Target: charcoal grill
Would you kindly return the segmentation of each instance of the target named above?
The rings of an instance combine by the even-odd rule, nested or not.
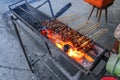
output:
[[[104,55],[107,51],[106,49],[102,47],[98,44],[94,42],[94,45],[96,50],[95,50],[97,54],[95,58],[95,55],[94,57],[87,53],[87,54],[93,58],[94,58],[94,62],[91,63],[91,65],[89,62],[88,64],[90,64],[89,66],[86,67],[84,64],[81,64],[76,61],[72,58],[67,55],[66,55],[65,51],[59,50],[61,49],[55,49],[58,50],[59,54],[57,52],[58,56],[56,56],[52,57],[52,52],[49,45],[56,47],[48,38],[40,33],[41,28],[42,29],[44,30],[42,23],[47,20],[51,21],[55,19],[54,17],[51,17],[40,11],[33,7],[27,3],[23,1],[21,1],[9,6],[10,9],[14,16],[12,16],[12,19],[11,17],[13,23],[16,28],[16,23],[17,25],[16,20],[20,20],[21,21],[25,24],[26,24],[28,28],[29,28],[41,38],[41,42],[40,43],[36,40],[33,41],[35,41],[37,45],[41,46],[42,48],[41,50],[45,53],[49,53],[51,56],[46,62],[46,63],[50,68],[49,64],[51,63],[53,64],[55,60],[55,64],[57,61],[59,64],[60,65],[64,68],[66,68],[67,71],[71,72],[72,77],[75,74],[79,71],[83,72],[84,74],[88,74],[92,72],[92,70],[96,67],[99,62],[99,61],[103,59],[103,60],[107,61],[106,55],[105,57]],[[25,55],[26,57],[29,65],[32,71],[33,71],[32,67],[31,67],[31,63],[30,63],[25,51],[24,49]],[[69,67],[63,62],[67,62],[68,65],[71,66],[71,69],[67,69]],[[35,60],[32,64],[33,65],[40,59],[36,59],[38,60]],[[26,33],[27,31],[24,30],[24,28],[22,28]],[[54,15],[52,10],[52,16]],[[18,35],[19,39],[21,39],[20,36],[19,37]],[[21,41],[20,40],[21,44],[22,45],[23,45]],[[48,60],[51,59],[52,58],[52,62],[51,60]],[[27,35],[30,33],[28,31],[28,34]],[[44,56],[47,54],[42,55]],[[85,63],[86,65],[87,63]],[[73,67],[73,71],[72,69]]]

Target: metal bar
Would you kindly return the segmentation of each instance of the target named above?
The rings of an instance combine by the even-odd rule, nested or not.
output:
[[[51,17],[43,12],[38,10],[37,9],[32,7],[31,5],[26,5],[36,10],[42,14],[46,15],[45,16],[50,18],[51,20]],[[38,15],[35,17],[40,17]],[[32,13],[33,11],[30,13],[33,14],[35,13]],[[35,15],[36,15],[37,14],[35,14]]]
[[[37,7],[35,8],[37,9],[44,5],[44,4],[48,2],[49,1],[46,1]]]
[[[108,62],[109,58],[110,57],[108,57],[104,55],[103,55],[102,59],[106,62]],[[108,52],[109,55],[109,50],[107,50],[105,51]]]
[[[32,41],[40,48],[40,47],[43,48],[42,51],[43,49],[46,50],[41,46],[40,46],[38,41],[33,38],[23,27],[20,27],[21,29]],[[50,55],[52,54],[52,53],[49,48],[48,44],[43,40],[47,48]],[[37,59],[32,63],[31,64],[32,66],[37,62],[39,61],[41,57]],[[46,54],[42,55],[42,57],[46,56],[44,55]],[[18,22],[17,24],[21,26]],[[44,52],[44,51],[43,50],[43,52]]]
[[[22,49],[26,59],[31,71],[32,71],[33,74],[34,72],[28,58],[26,52],[24,48],[23,43],[21,38],[16,24],[15,24],[13,16],[10,17],[13,25],[15,29],[18,39]]]
[[[99,78],[103,76],[106,71],[105,67],[107,66],[105,64],[101,72],[97,75],[93,73],[91,74],[94,76]],[[103,59],[106,63],[107,62],[109,58],[104,55],[102,57],[102,61]],[[107,53],[107,50],[106,51]]]
[[[54,14],[52,7],[50,0],[47,0],[50,8],[51,13],[53,18],[55,17]]]
[[[49,46],[47,42],[45,42],[45,43],[50,55],[52,55],[52,51],[51,53]]]
[[[34,28],[22,18],[17,14],[14,12],[12,13],[16,16],[25,24],[32,30],[37,33],[37,36],[38,34],[41,38],[42,39],[44,40],[44,37]]]
[[[23,0],[16,2],[8,6],[11,11],[11,6],[12,6],[19,3],[24,1],[25,0],[21,1]]]
[[[52,54],[47,43],[44,41],[45,44],[47,48],[50,55],[52,55]],[[42,36],[41,37],[43,40]],[[40,34],[40,33],[39,32],[39,34]]]
[[[26,31],[18,22],[17,24],[21,26],[20,28],[26,35],[27,36],[40,48],[42,48],[42,50],[45,50],[43,47],[44,46],[40,46],[38,41],[33,38],[28,32],[29,31]],[[44,52],[45,51],[43,51],[43,52]]]
[[[43,56],[39,57],[35,60],[33,60],[35,61],[30,64],[33,66],[35,66],[33,65],[39,61],[39,60],[45,56],[44,54]]]
[[[97,75],[95,73],[91,72],[91,75],[97,78],[96,80],[100,80],[100,79],[103,75],[104,77],[105,71],[106,73],[105,64],[104,67],[101,72]]]
[[[36,19],[41,22],[39,18],[35,16],[30,12],[27,11],[21,7],[19,7],[20,9],[30,15]]]
[[[105,49],[104,50],[101,54],[100,56],[99,54],[99,58],[98,56],[96,60],[93,64],[94,66],[89,70],[93,71],[94,69],[98,64],[103,57],[104,53],[108,51]]]
[[[51,71],[58,80],[61,80],[55,72],[49,67],[47,63],[45,63],[46,67]]]
[[[35,60],[35,61],[30,64],[33,66],[35,66],[33,65],[39,61],[41,57],[39,57],[39,58]]]

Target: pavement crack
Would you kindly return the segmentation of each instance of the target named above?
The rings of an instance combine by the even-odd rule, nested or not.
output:
[[[7,66],[0,65],[0,68],[4,68],[12,70],[17,70],[26,71],[30,71],[32,70],[20,68]]]

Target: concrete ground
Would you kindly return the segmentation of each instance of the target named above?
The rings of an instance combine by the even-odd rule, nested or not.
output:
[[[13,25],[12,25],[9,17],[11,14],[8,8],[8,4],[9,5],[19,0],[0,0],[0,80],[37,80],[36,76],[33,74],[31,72],[28,66],[25,58],[23,54],[23,52],[18,41],[18,39],[16,35],[14,30]],[[104,18],[104,13],[102,14],[101,21],[100,23],[102,28],[107,28],[108,30],[108,32],[100,39],[97,42],[101,45],[108,49],[110,49],[113,47],[114,39],[113,33],[116,27],[120,22],[120,4],[120,0],[116,0],[114,3],[114,5],[109,8],[108,13],[108,22],[106,25]],[[86,20],[89,14],[91,7],[91,6],[83,2],[83,0],[51,0],[52,4],[54,8],[53,8],[55,13],[63,6],[67,3],[70,2],[72,3],[72,7],[65,13],[63,15],[71,14],[73,13],[78,15],[81,16],[81,20]],[[25,47],[28,53],[29,52],[34,53],[39,55],[40,57],[43,54],[35,44],[28,38],[21,32],[21,34],[23,37],[25,43]],[[50,74],[45,70],[42,71],[40,76],[41,76],[40,80],[52,80],[54,79],[50,77],[48,78],[44,78],[46,77],[41,75]],[[30,0],[30,4],[36,6],[40,3],[36,2],[41,0]],[[49,14],[49,11],[46,4],[41,10],[46,13]],[[96,17],[92,16],[91,19],[91,21],[95,22],[96,21]],[[41,69],[43,69],[43,65],[41,63]],[[70,26],[74,25],[75,24],[71,24]]]

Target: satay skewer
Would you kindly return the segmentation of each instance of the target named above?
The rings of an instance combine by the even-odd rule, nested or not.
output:
[[[102,29],[100,32],[93,37],[94,41],[97,37],[100,37],[98,36],[105,32],[105,29]]]
[[[100,26],[100,24],[96,24],[94,28],[93,28],[86,34],[85,35],[87,36],[94,31]]]
[[[90,33],[99,27],[99,24],[97,23],[93,25],[94,26],[87,27],[83,30],[80,31],[85,35]]]
[[[57,19],[61,21],[68,19],[69,19],[77,14],[71,14],[58,18]]]
[[[106,33],[107,29],[102,29],[98,31],[94,34],[93,34],[91,38],[95,41],[101,37],[102,35]]]
[[[101,29],[99,30],[92,35],[89,36],[89,38],[93,39],[96,35],[100,33],[103,29]]]
[[[94,40],[95,42],[97,40],[107,32],[107,29],[103,30]]]
[[[79,19],[80,19],[81,16],[76,16],[78,17],[74,18],[67,22],[64,23],[68,25],[70,24]]]
[[[87,27],[88,21],[85,21],[76,26],[74,26],[75,30],[79,31],[85,27],[86,25]]]
[[[100,26],[97,24],[95,24],[89,28],[85,31],[86,34],[92,31],[93,30],[98,28]]]

